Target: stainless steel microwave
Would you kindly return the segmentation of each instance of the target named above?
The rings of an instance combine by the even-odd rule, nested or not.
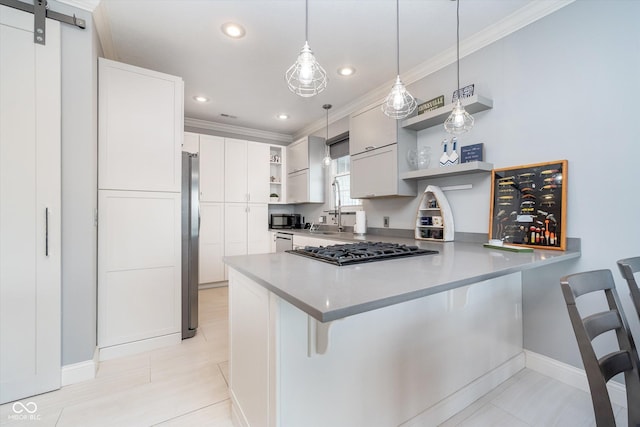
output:
[[[271,214],[270,219],[270,228],[275,229],[302,229],[302,220],[300,214]]]

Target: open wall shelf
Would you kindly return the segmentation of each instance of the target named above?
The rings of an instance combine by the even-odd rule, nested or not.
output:
[[[417,131],[429,128],[438,125],[442,125],[453,109],[453,104],[451,103],[439,108],[407,119],[402,122],[402,127],[408,129],[416,130]],[[480,95],[475,95],[470,97],[462,99],[462,103],[468,113],[473,114],[493,108],[493,101]]]
[[[415,229],[415,239],[420,240],[443,241],[454,241],[454,227],[453,218],[450,206],[442,190],[436,186],[428,185],[424,192],[417,211]]]
[[[485,162],[473,161],[472,162],[462,163],[450,166],[429,168],[416,170],[403,173],[399,176],[404,180],[417,179],[423,179],[429,177],[433,178],[468,174],[477,173],[490,173],[493,168],[493,164]]]

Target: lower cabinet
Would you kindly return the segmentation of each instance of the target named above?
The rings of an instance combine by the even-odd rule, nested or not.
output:
[[[225,271],[222,259],[224,255],[224,203],[214,203],[202,202],[200,206],[200,215],[201,219],[199,241],[199,280],[201,284],[223,281],[225,280]]]
[[[224,226],[225,232],[225,256],[266,253],[269,253],[271,246],[268,222],[268,204],[225,203],[225,222]]]
[[[172,336],[179,343],[181,324],[181,193],[99,190],[98,198],[100,217],[98,236],[98,256],[101,261],[98,265],[98,342],[102,359],[129,352],[125,349],[108,348],[147,339],[148,348],[154,347],[151,339],[158,338],[164,342]],[[138,343],[135,347],[139,350],[144,344]]]

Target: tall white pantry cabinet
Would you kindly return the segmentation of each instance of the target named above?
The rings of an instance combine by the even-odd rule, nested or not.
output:
[[[98,259],[98,343],[101,360],[181,341],[181,149],[183,134],[183,82],[181,78],[99,58],[99,92]]]

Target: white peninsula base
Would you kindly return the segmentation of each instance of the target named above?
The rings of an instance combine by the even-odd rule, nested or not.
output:
[[[269,427],[433,426],[441,423],[477,399],[524,367],[522,351],[521,273],[515,273],[348,317],[330,323],[327,352],[318,355],[314,330],[317,321],[231,267],[229,273],[230,323],[230,388],[234,424],[238,426]]]

